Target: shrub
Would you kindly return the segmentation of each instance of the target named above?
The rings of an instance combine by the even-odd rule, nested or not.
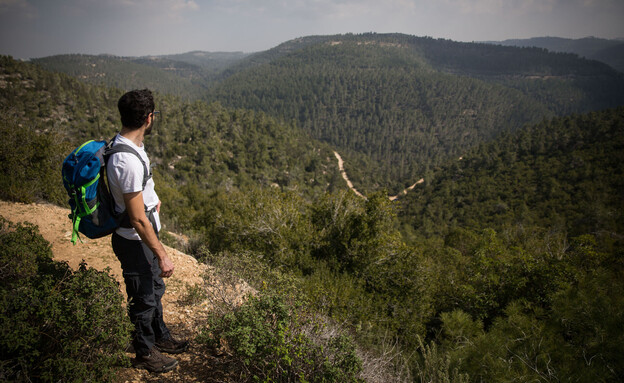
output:
[[[242,381],[283,382],[360,382],[359,375],[362,368],[362,362],[356,353],[354,344],[350,338],[344,335],[327,334],[323,325],[312,319],[297,305],[289,305],[283,297],[273,294],[266,293],[255,296],[250,296],[247,302],[225,315],[213,317],[197,340],[212,348],[226,348],[229,359],[231,372],[240,375]]]
[[[50,245],[39,235],[37,227],[30,224],[11,224],[0,216],[0,301],[0,379],[28,381],[105,381],[113,379],[114,367],[127,362],[123,349],[129,340],[130,325],[122,305],[123,299],[117,283],[108,273],[89,268],[83,263],[75,273],[66,263],[53,261]]]
[[[0,198],[8,200],[29,203],[39,200],[43,200],[58,204],[67,204],[67,195],[59,175],[59,165],[72,148],[62,136],[54,130],[42,132],[38,132],[33,128],[19,126],[17,122],[4,116],[0,116]]]
[[[414,382],[425,383],[433,382],[438,383],[466,383],[470,382],[469,375],[462,373],[456,368],[452,367],[451,358],[448,353],[441,351],[434,341],[425,345],[418,336],[419,348],[419,356],[415,362],[414,373]]]
[[[210,250],[215,253],[228,250],[233,251],[243,251],[248,250],[264,254],[266,263],[275,266],[296,267],[301,261],[301,257],[306,258],[308,251],[307,247],[311,240],[312,230],[303,213],[306,203],[300,196],[291,192],[278,192],[256,188],[251,188],[244,193],[236,192],[216,195],[209,206],[195,218],[194,224],[204,232],[204,241]]]

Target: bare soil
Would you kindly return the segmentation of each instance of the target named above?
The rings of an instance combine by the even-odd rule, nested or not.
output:
[[[338,166],[342,177],[346,182],[348,187],[358,196],[366,199],[366,197],[356,189],[350,179],[349,179],[345,169],[344,168],[344,162],[342,158],[338,152],[334,151],[334,154],[338,161]],[[400,193],[394,196],[387,197],[392,201],[393,201],[399,198],[400,196],[405,195],[410,191],[414,189],[417,185],[424,182],[424,178],[422,178],[416,182],[412,185],[405,189]]]
[[[0,201],[0,215],[13,222],[30,222],[38,226],[41,234],[51,244],[54,260],[67,262],[75,270],[84,259],[88,266],[100,270],[110,269],[109,273],[119,282],[121,292],[126,296],[120,265],[111,248],[110,236],[93,240],[84,237],[75,245],[71,245],[71,221],[67,218],[70,210],[49,204],[23,204]],[[174,264],[175,269],[172,277],[166,280],[167,289],[163,302],[165,320],[175,336],[192,340],[198,333],[211,309],[210,300],[204,299],[200,302],[188,303],[189,287],[200,286],[206,290],[220,288],[220,295],[225,289],[218,287],[223,285],[214,269],[208,265],[200,263],[194,258],[175,249],[165,246],[167,252]],[[207,349],[191,341],[191,346],[188,352],[175,356],[180,362],[176,370],[163,374],[152,374],[146,371],[132,368],[123,368],[119,370],[116,382],[216,382],[224,379],[218,368],[220,361],[219,356],[211,355]],[[251,289],[243,282],[233,289],[228,289],[227,293],[231,302],[240,302]],[[127,354],[130,358],[135,355]]]

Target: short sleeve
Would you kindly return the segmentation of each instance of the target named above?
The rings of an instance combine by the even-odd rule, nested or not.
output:
[[[120,153],[116,153],[111,156],[109,166],[106,167],[109,172],[109,178],[113,178],[113,182],[119,188],[122,194],[135,192],[143,190],[143,178],[144,168],[142,163],[134,154],[122,152]]]

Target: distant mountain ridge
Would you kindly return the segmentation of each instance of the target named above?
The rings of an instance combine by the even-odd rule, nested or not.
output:
[[[560,52],[573,53],[585,58],[597,60],[606,63],[621,72],[624,72],[624,39],[605,39],[593,37],[589,37],[578,39],[573,39],[554,37],[536,37],[528,39],[512,39],[501,41],[489,41],[488,43],[522,47],[534,47],[543,48],[553,52]]]
[[[345,158],[348,174],[357,188],[365,193],[384,187],[396,193],[422,177],[424,172],[447,158],[457,157],[478,142],[492,138],[497,134],[551,116],[624,105],[624,77],[604,63],[579,58],[574,54],[550,53],[538,48],[521,48],[459,42],[398,34],[366,34],[359,35],[310,36],[291,40],[267,51],[250,55],[226,71],[228,75],[211,90],[209,98],[228,106],[259,110],[286,120],[294,119],[314,137],[336,146]]]
[[[503,132],[558,115],[596,110],[624,104],[624,76],[604,63],[580,58],[571,53],[552,53],[540,48],[524,48],[478,43],[466,43],[400,34],[359,34],[308,36],[287,41],[269,50],[252,54],[195,52],[178,55],[131,58],[106,57],[107,62],[99,64],[100,56],[54,57],[35,61],[49,69],[53,66],[83,80],[127,89],[131,87],[148,87],[184,98],[219,102],[229,108],[262,111],[280,120],[294,122],[314,138],[324,141],[338,149],[345,160],[346,170],[356,187],[365,194],[384,188],[394,195],[424,176],[427,171],[450,158],[456,158],[470,148]]]
[[[174,207],[190,195],[197,203],[202,195],[219,190],[255,187],[298,189],[303,194],[313,195],[331,189],[344,187],[331,148],[327,145],[311,139],[293,126],[279,123],[262,112],[227,109],[219,105],[196,101],[190,102],[155,92],[155,102],[163,117],[146,141],[154,169],[161,197],[171,201],[170,218],[179,225],[191,218],[191,213]],[[11,132],[11,136],[2,136],[11,156],[0,156],[3,167],[14,161],[29,163],[22,147],[28,144],[28,138],[37,139],[40,134],[51,139],[38,145],[43,153],[48,148],[67,151],[59,154],[53,166],[58,166],[68,151],[89,139],[109,140],[121,128],[116,104],[122,90],[88,84],[63,74],[48,72],[35,65],[0,55],[0,127],[3,134]],[[60,183],[45,181],[44,186],[55,189],[49,192],[40,185],[29,190],[42,194],[47,193],[45,199],[61,204],[67,197]],[[19,188],[6,186],[16,182],[11,178],[0,179],[0,197],[7,198],[7,192],[19,193]],[[53,180],[58,179],[55,172],[43,172]],[[12,139],[22,129],[23,137]]]
[[[34,59],[32,61],[47,70],[65,73],[88,83],[103,85],[127,90],[146,87],[164,93],[175,95],[184,99],[202,99],[210,84],[217,80],[221,72],[249,55],[241,52],[214,52],[194,51],[189,53],[157,56],[125,57],[106,55],[84,55],[80,54],[58,55]]]
[[[71,54],[46,57],[30,60],[34,63],[49,71],[64,73],[90,84],[97,84],[124,90],[146,88],[177,96],[184,99],[198,99],[205,91],[203,80],[205,73],[199,67],[186,63],[160,59],[122,57],[106,55],[89,55]]]

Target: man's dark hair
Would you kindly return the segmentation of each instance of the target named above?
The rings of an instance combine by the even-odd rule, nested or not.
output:
[[[150,113],[154,111],[155,106],[152,93],[149,89],[143,89],[141,90],[133,90],[124,94],[118,101],[118,107],[120,114],[123,127],[134,129],[140,128],[145,122]]]

